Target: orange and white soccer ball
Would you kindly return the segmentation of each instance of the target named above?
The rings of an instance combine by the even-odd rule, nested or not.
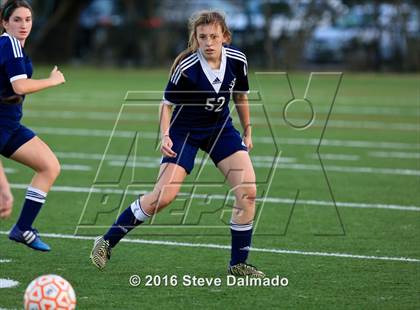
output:
[[[50,310],[57,309],[61,310],[76,309],[76,298],[74,290],[68,281],[57,275],[43,275],[33,280],[28,286],[25,292],[24,299],[24,306],[25,310]]]

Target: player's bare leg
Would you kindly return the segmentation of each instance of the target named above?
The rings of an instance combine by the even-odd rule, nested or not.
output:
[[[36,229],[32,228],[32,224],[45,201],[47,194],[60,172],[60,165],[56,157],[47,144],[43,142],[40,138],[34,137],[19,148],[10,158],[29,167],[35,171],[35,175],[32,180],[27,192],[25,202],[20,216],[17,222],[13,227],[9,235],[9,239],[22,243],[31,248],[40,251],[50,251],[50,247],[41,240]]]
[[[225,176],[235,193],[235,206],[232,212],[231,226],[232,240],[231,260],[229,265],[228,272],[233,275],[239,276],[265,277],[264,273],[260,271],[255,267],[246,262],[250,248],[252,233],[252,228],[255,212],[256,184],[255,173],[248,152],[244,151],[239,151],[224,159],[217,166]]]

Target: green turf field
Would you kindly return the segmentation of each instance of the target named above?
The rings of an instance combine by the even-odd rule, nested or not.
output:
[[[89,257],[93,237],[100,233],[117,217],[120,207],[125,207],[135,199],[135,194],[152,188],[159,166],[159,153],[157,149],[157,106],[167,79],[166,71],[126,71],[64,68],[67,83],[61,87],[28,96],[25,105],[24,124],[34,129],[50,146],[61,160],[62,172],[34,226],[47,235],[44,239],[54,248],[51,253],[38,253],[8,240],[5,234],[17,218],[32,173],[26,168],[3,158],[15,197],[15,208],[11,219],[0,222],[0,279],[12,279],[21,283],[15,288],[0,288],[0,308],[22,309],[23,292],[30,281],[41,274],[58,274],[69,280],[75,289],[80,309],[253,309],[257,307],[297,309],[419,309],[420,303],[420,76],[414,75],[343,74],[314,74],[308,88],[309,73],[289,74],[252,74],[250,99],[253,127],[254,148],[251,153],[256,170],[258,185],[257,221],[250,261],[266,272],[269,277],[287,277],[288,287],[226,287],[226,274],[230,240],[228,222],[232,196],[217,169],[200,152],[194,170],[182,188],[179,198],[148,225],[142,226],[130,234],[131,242],[122,243],[114,249],[113,256],[105,271],[99,272],[90,264]],[[177,286],[131,287],[128,278],[132,275],[176,275],[179,281]],[[181,280],[184,275],[222,278],[223,286],[184,287]],[[295,99],[306,97],[308,101],[292,101],[291,85]],[[39,77],[48,73],[45,68],[35,73]],[[286,102],[289,106],[284,117]]]

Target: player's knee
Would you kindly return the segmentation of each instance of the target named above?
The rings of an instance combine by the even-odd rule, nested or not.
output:
[[[51,180],[54,180],[60,175],[61,171],[61,166],[58,160],[56,158],[55,160],[48,162],[45,166],[44,172],[45,170],[45,172]]]
[[[257,190],[255,185],[251,186],[249,186],[242,188],[241,193],[241,198],[244,202],[246,205],[250,205],[254,206],[255,204],[256,197],[257,193]]]

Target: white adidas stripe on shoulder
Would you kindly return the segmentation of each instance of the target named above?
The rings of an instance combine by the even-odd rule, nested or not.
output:
[[[246,58],[246,55],[242,52],[241,51],[230,48],[225,47],[226,51],[229,52],[236,54],[240,55],[238,56],[244,56],[242,57]]]
[[[239,58],[243,58],[245,62],[246,60],[247,62],[247,58],[245,54],[241,52],[235,50],[229,49],[226,50],[226,54],[227,54],[239,57]]]
[[[20,43],[17,39],[12,36],[11,36],[6,33],[1,36],[5,36],[8,37],[11,43],[15,59],[16,58],[23,57],[22,47],[21,47]]]
[[[194,54],[183,60],[177,67],[172,75],[170,80],[171,80],[172,83],[177,84],[183,71],[184,71],[199,61],[198,57],[196,53],[194,53]]]
[[[230,54],[228,51],[226,54],[227,57],[235,59],[240,61],[246,64],[247,66],[247,60],[242,57],[235,55]]]
[[[227,49],[226,53],[232,55],[236,56],[240,58],[246,59],[246,56],[243,54],[241,54],[228,50]]]
[[[182,66],[192,59],[196,57],[198,57],[197,53],[194,53],[189,56],[185,58],[180,62],[178,66]]]
[[[199,59],[198,58],[196,59],[188,65],[187,65],[180,70],[177,76],[174,81],[174,84],[177,84],[181,76],[182,72],[186,70],[197,63],[198,61],[199,63]]]
[[[198,59],[198,57],[196,53],[195,53],[184,59],[178,64],[171,77],[171,82],[174,82],[184,69],[186,67],[191,63]]]

